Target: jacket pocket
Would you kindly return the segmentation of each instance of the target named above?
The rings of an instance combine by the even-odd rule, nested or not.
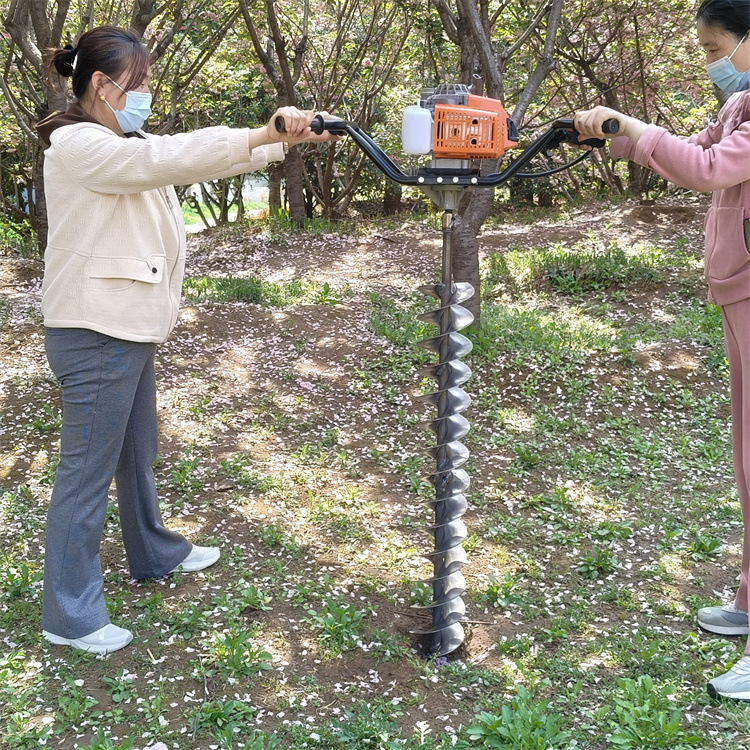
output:
[[[137,282],[152,284],[157,284],[161,282],[164,276],[166,261],[166,256],[151,255],[146,258],[137,258],[117,257],[113,258],[96,256],[91,258],[88,263],[88,275],[94,289],[102,291],[120,291],[129,288]]]
[[[708,278],[720,280],[730,278],[750,263],[750,253],[745,241],[744,225],[745,213],[743,207],[716,207],[710,211],[706,221],[706,274]]]

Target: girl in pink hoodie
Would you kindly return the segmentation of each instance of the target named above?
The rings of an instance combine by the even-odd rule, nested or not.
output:
[[[619,120],[619,136],[611,142],[610,153],[648,167],[675,184],[697,191],[712,191],[712,203],[705,220],[705,270],[710,296],[721,307],[730,377],[733,457],[744,522],[744,536],[740,583],[734,602],[719,606],[702,608],[698,614],[698,623],[704,630],[725,635],[748,635],[744,656],[727,672],[711,680],[707,687],[710,696],[750,701],[750,629],[748,625],[750,574],[750,251],[745,240],[744,228],[750,228],[750,0],[705,0],[696,12],[698,40],[706,55],[707,71],[723,104],[716,122],[689,138],[674,136],[661,127],[650,125],[605,107],[599,107],[576,114],[575,123],[582,139],[607,137],[601,126],[609,117]]]

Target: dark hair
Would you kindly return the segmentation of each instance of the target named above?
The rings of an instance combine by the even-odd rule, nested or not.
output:
[[[73,94],[79,99],[83,97],[94,72],[99,71],[115,79],[125,71],[130,69],[130,75],[122,87],[127,90],[142,83],[147,74],[149,62],[149,54],[138,35],[131,31],[109,26],[101,26],[84,33],[79,40],[77,47],[67,45],[62,49],[53,51],[48,66],[50,74],[53,66],[62,77],[72,77]]]
[[[709,26],[716,27],[733,35],[739,40],[745,36],[750,29],[750,0],[704,0],[696,12],[696,19]]]

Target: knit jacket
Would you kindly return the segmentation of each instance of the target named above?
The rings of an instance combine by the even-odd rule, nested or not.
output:
[[[750,218],[750,89],[732,95],[720,111],[716,122],[689,138],[674,136],[661,127],[647,126],[635,145],[624,136],[611,140],[610,151],[612,156],[623,157],[650,168],[671,182],[692,190],[713,193],[711,206],[705,218],[705,273],[709,288],[709,294],[720,306],[750,298],[750,253],[745,241],[744,220]]]
[[[43,140],[50,144],[45,153],[44,175],[48,220],[48,236],[42,292],[42,309],[45,327],[85,328],[128,341],[162,343],[176,325],[185,263],[186,235],[178,198],[173,187],[227,177],[264,168],[269,162],[284,159],[283,144],[248,149],[248,130],[212,127],[172,136],[153,136],[139,132],[137,137],[122,137],[93,120],[82,108],[75,104],[63,115],[55,114],[37,125]]]

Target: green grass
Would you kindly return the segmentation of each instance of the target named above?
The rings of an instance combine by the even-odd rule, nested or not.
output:
[[[569,246],[562,243],[540,248],[514,248],[501,255],[492,255],[488,258],[483,279],[483,296],[492,297],[507,287],[517,292],[548,288],[561,294],[576,295],[638,284],[651,286],[664,281],[666,269],[675,267],[675,254],[650,245],[641,245],[625,248],[615,243],[602,243],[592,237]]]
[[[186,202],[181,202],[181,209],[184,221],[188,225],[202,223],[202,219],[198,211]],[[256,211],[268,208],[268,204],[258,201],[246,201],[244,207],[246,211]],[[201,208],[205,217],[210,219],[211,215],[205,204],[201,203]],[[235,208],[230,211],[229,220],[232,221],[236,220],[237,209]]]
[[[433,414],[410,398],[433,387],[415,371],[432,357],[415,343],[434,331],[416,318],[435,303],[409,286],[344,290],[305,281],[279,285],[235,273],[186,281],[189,300],[212,303],[228,320],[247,303],[278,308],[253,333],[261,357],[246,368],[238,365],[233,340],[202,326],[200,308],[160,352],[160,418],[165,437],[156,470],[166,521],[198,543],[222,545],[221,562],[198,574],[177,574],[164,581],[129,582],[115,505],[107,513],[102,555],[110,616],[135,630],[134,646],[103,660],[47,646],[40,637],[42,551],[45,513],[55,469],[60,409],[57,386],[33,370],[43,365],[43,351],[28,338],[35,365],[6,382],[0,508],[0,690],[0,746],[7,749],[50,747],[133,748],[270,750],[273,746],[303,750],[469,750],[480,748],[587,750],[735,750],[749,743],[750,708],[711,701],[704,683],[740,658],[743,642],[696,632],[695,612],[734,584],[742,524],[733,477],[720,314],[683,291],[700,288],[699,248],[611,245],[592,237],[574,245],[520,250],[486,263],[483,331],[472,333],[471,430],[464,440],[471,452],[466,574],[467,650],[444,660],[428,659],[412,631],[429,623],[431,566],[420,556],[432,545],[429,471],[432,434],[418,427]],[[196,337],[204,341],[211,356],[196,355]],[[305,304],[303,327],[290,308]],[[346,308],[327,307],[346,293]],[[343,325],[328,327],[334,312]]]
[[[335,304],[349,293],[345,290],[333,290],[328,283],[308,283],[301,281],[293,281],[282,284],[264,281],[255,277],[242,277],[229,275],[218,277],[190,277],[185,279],[182,290],[184,299],[189,302],[210,302],[219,303],[240,302],[275,307],[284,307],[301,303],[326,304]]]

